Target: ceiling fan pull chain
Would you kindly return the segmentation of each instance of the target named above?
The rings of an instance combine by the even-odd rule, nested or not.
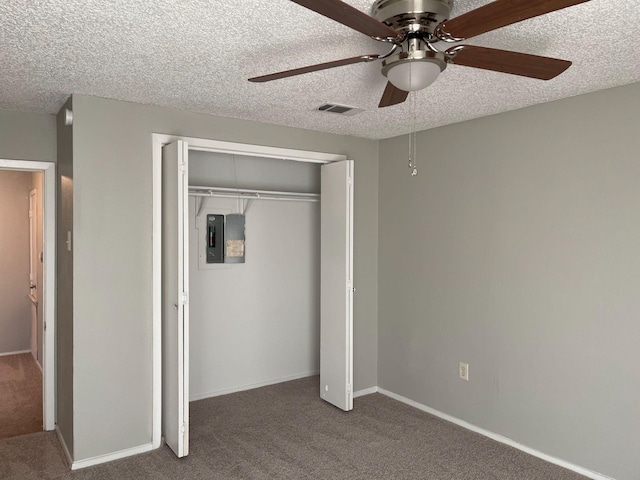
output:
[[[413,164],[412,151],[413,153],[412,144],[412,132],[410,132],[409,135],[409,146],[408,144],[409,150],[409,157],[408,168],[411,169],[413,168]]]
[[[410,134],[413,138],[413,158],[414,156],[413,164],[413,168],[411,171],[411,176],[415,176],[414,177],[418,175],[418,169],[416,161],[416,132],[414,131]]]
[[[408,168],[411,170],[413,167],[413,161],[412,136],[412,132],[410,132],[409,137],[409,150],[408,154],[409,158]],[[409,82],[411,85],[411,69],[409,69]]]
[[[410,170],[411,176],[417,176],[418,172],[417,163],[416,133],[414,127],[412,125],[412,130],[409,135],[409,163],[408,165]]]
[[[412,99],[411,128],[409,135],[409,161],[408,165],[410,172],[412,176],[416,176],[417,172],[415,141],[415,93],[411,95]],[[412,85],[412,69],[409,69],[409,84]]]
[[[417,149],[416,126],[416,115],[417,111],[416,106],[416,93],[414,92],[412,96],[412,121],[410,137],[410,147],[412,148],[410,156],[413,159],[412,164],[411,176],[415,177],[418,175],[417,160]]]

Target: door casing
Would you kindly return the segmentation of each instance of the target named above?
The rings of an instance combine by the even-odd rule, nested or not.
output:
[[[153,241],[152,245],[153,255],[153,305],[152,309],[153,321],[153,399],[152,442],[153,448],[159,448],[161,444],[162,406],[162,344],[161,339],[162,323],[161,319],[162,311],[162,297],[161,287],[162,283],[161,268],[162,252],[161,248],[162,220],[161,210],[162,200],[162,147],[178,140],[182,140],[188,143],[190,151],[202,151],[244,156],[282,159],[287,160],[322,164],[347,160],[345,155],[291,149],[221,141],[199,138],[153,133],[152,138],[153,160],[152,167],[153,189],[153,224],[152,233]]]
[[[55,258],[56,252],[56,180],[55,163],[50,162],[0,159],[0,169],[43,173],[43,192],[41,192],[43,203],[43,283],[38,300],[43,309],[43,426],[44,430],[55,430],[55,412],[56,406],[55,389],[56,382],[55,371],[55,330],[56,326],[55,311],[55,301],[56,281],[55,270],[56,262]]]

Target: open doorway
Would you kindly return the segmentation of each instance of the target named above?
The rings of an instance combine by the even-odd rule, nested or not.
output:
[[[0,160],[0,303],[2,307],[0,311],[0,439],[46,430],[55,428],[54,371],[54,264],[55,176],[54,163]]]
[[[42,232],[40,192],[42,188],[42,172],[33,172],[0,170],[0,302],[1,306],[0,319],[0,439],[36,432],[42,429],[43,421],[42,396],[42,336],[39,331],[42,327],[42,315],[38,308],[38,296],[42,281],[42,264],[37,261],[42,248]]]
[[[352,377],[353,373],[352,341],[353,291],[352,277],[353,195],[353,162],[339,155],[189,138],[180,138],[154,134],[154,182],[155,188],[154,217],[154,238],[163,238],[154,245],[155,270],[154,281],[154,318],[163,322],[154,322],[155,369],[156,389],[154,419],[161,420],[165,440],[179,457],[189,455],[189,306],[190,302],[189,277],[189,208],[188,195],[190,190],[211,190],[211,186],[195,187],[188,186],[189,152],[204,152],[267,159],[303,162],[321,164],[320,259],[321,284],[320,397],[345,411],[353,409]],[[299,192],[226,188],[215,185],[209,196],[232,195],[237,200],[244,200],[247,193],[253,195],[255,200],[284,195],[298,197],[311,194]],[[208,231],[209,247],[215,249],[217,227]],[[240,237],[241,248],[230,257],[244,256],[244,235]],[[229,256],[229,238],[224,239],[225,257]],[[159,439],[158,424],[154,420],[154,440]],[[234,219],[247,216],[235,214]]]

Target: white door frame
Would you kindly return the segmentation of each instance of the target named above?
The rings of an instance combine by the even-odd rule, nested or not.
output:
[[[153,223],[152,231],[153,295],[152,315],[153,319],[153,388],[153,399],[152,440],[153,448],[157,448],[161,445],[162,395],[162,352],[161,333],[162,329],[161,316],[162,307],[161,298],[161,261],[162,257],[161,242],[161,214],[162,196],[161,192],[162,178],[162,147],[167,144],[179,140],[187,141],[190,150],[279,159],[321,164],[347,160],[345,155],[291,149],[221,141],[190,137],[153,133],[152,139]]]
[[[56,403],[55,394],[55,329],[56,325],[55,306],[56,230],[55,226],[56,206],[56,182],[55,163],[49,162],[0,159],[0,169],[33,172],[42,172],[44,176],[42,197],[43,205],[43,286],[39,300],[43,306],[43,426],[45,430],[55,430],[55,408]]]

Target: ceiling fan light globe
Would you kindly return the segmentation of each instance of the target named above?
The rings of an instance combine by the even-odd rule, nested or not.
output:
[[[433,83],[438,77],[442,70],[438,64],[428,59],[417,60],[399,63],[393,66],[388,70],[387,75],[388,80],[396,87],[404,91],[415,91],[424,89]]]

